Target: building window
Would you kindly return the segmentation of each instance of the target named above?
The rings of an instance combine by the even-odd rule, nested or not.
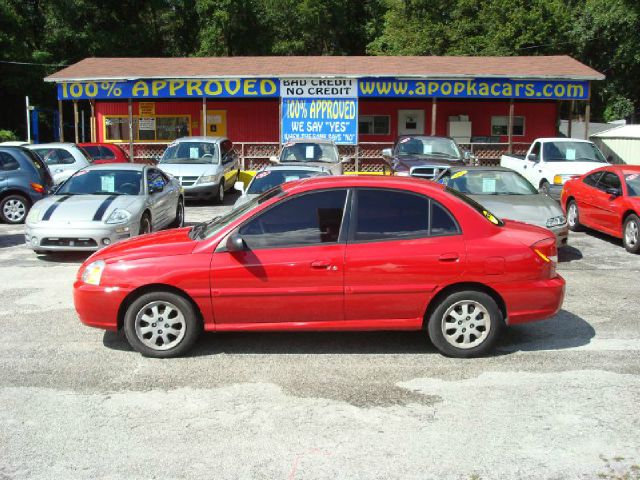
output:
[[[165,142],[174,140],[178,138],[190,135],[190,116],[145,116],[145,117],[133,116],[133,133],[134,141],[152,141]],[[123,142],[129,141],[129,133],[128,116],[104,116],[104,137],[105,141]]]
[[[508,136],[508,116],[491,116],[491,136]],[[512,136],[524,136],[524,131],[525,119],[521,116],[513,116]]]
[[[358,118],[358,133],[361,135],[390,135],[390,116],[378,115],[365,115]]]

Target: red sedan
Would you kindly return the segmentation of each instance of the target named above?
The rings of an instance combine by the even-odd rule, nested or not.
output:
[[[561,203],[566,213],[569,228],[574,231],[578,231],[585,226],[622,239],[625,247],[629,252],[640,253],[640,166],[620,165],[611,165],[591,171],[579,177],[566,182],[561,193]]]
[[[110,330],[123,329],[132,347],[146,356],[165,357],[181,355],[193,345],[201,331],[426,330],[436,348],[446,356],[471,357],[485,354],[493,347],[504,324],[516,324],[548,318],[560,310],[566,282],[555,272],[557,257],[556,240],[549,230],[513,221],[501,221],[474,201],[439,184],[409,178],[319,177],[284,184],[271,190],[226,215],[190,228],[174,229],[119,242],[94,254],[80,267],[74,287],[74,302],[81,321],[87,325]]]
[[[77,144],[84,149],[91,156],[94,164],[115,163],[130,163],[131,161],[128,153],[117,144],[103,143],[82,143]]]

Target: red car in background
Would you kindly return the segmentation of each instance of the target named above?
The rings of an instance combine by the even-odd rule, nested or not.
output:
[[[103,143],[82,143],[77,144],[84,149],[92,158],[94,164],[117,163],[130,163],[131,161],[128,153],[117,144]]]
[[[557,250],[553,233],[546,229],[513,221],[501,221],[474,201],[442,185],[412,178],[338,177],[313,178],[287,183],[268,191],[225,215],[192,227],[166,231],[118,242],[92,255],[80,268],[74,286],[74,303],[80,318],[85,325],[112,330],[123,329],[130,344],[142,354],[155,357],[174,357],[188,351],[202,331],[426,330],[436,348],[448,357],[472,357],[486,354],[494,345],[504,324],[515,324],[544,319],[555,314],[562,305],[565,282],[556,272]]]
[[[571,179],[565,183],[561,195],[561,204],[566,214],[569,228],[574,231],[578,231],[584,226],[597,230],[617,238],[622,238],[624,247],[631,253],[640,253],[640,166],[620,165],[610,165],[592,171],[577,178]]]

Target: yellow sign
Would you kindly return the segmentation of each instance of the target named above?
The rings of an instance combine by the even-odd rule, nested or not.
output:
[[[451,179],[456,179],[463,176],[469,172],[465,170],[454,173],[451,177]]]
[[[206,132],[204,133],[208,136],[227,136],[227,114],[226,110],[208,110],[207,113]]]
[[[139,114],[141,117],[150,116],[154,116],[155,114],[155,102],[143,102],[139,103]]]

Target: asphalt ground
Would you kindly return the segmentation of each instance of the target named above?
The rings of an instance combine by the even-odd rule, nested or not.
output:
[[[85,254],[61,254],[39,257],[23,246],[23,226],[0,225],[0,479],[336,479],[587,479],[636,473],[640,459],[640,320],[639,309],[640,257],[626,253],[619,241],[593,232],[570,234],[570,247],[561,249],[559,271],[568,280],[564,309],[551,320],[509,328],[492,356],[465,361],[440,356],[421,332],[328,333],[262,333],[206,334],[189,357],[169,360],[146,359],[133,351],[121,336],[81,325],[72,306],[72,282]],[[229,208],[236,196],[228,196],[225,208],[202,204],[187,205],[187,222],[206,220]]]

